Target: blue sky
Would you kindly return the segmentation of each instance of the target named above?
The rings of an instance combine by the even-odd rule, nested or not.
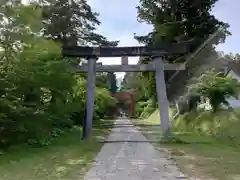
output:
[[[136,7],[140,0],[88,0],[93,10],[100,13],[99,19],[102,23],[98,29],[98,31],[107,37],[111,40],[120,40],[120,45],[123,46],[139,45],[137,41],[133,39],[133,34],[136,33],[140,35],[147,33],[151,30],[151,27],[147,25],[142,23],[138,23],[136,18],[137,14]],[[213,14],[219,19],[230,24],[230,31],[232,32],[232,36],[228,37],[225,43],[219,46],[217,49],[227,52],[234,52],[232,53],[240,52],[240,46],[238,45],[240,40],[240,20],[239,22],[240,15],[239,10],[240,4],[240,0],[219,0],[216,6],[213,10]],[[99,60],[106,64],[120,64],[120,58],[104,58]],[[134,64],[138,61],[138,57],[134,58],[129,58],[129,63]],[[122,76],[124,73],[117,73],[118,76]]]

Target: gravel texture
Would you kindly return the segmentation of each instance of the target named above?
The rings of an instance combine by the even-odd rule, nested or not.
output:
[[[133,126],[130,120],[126,119],[118,119],[114,124],[130,124],[130,126],[113,128],[107,139],[107,142],[103,146],[101,150],[98,154],[92,167],[85,175],[84,180],[186,180],[187,178],[181,173],[177,167],[171,160],[167,158],[165,153],[160,151],[156,150],[152,144],[148,142],[148,141],[137,128]]]

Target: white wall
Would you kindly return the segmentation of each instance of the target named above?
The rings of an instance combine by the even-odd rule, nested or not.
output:
[[[227,99],[227,100],[229,103],[231,107],[236,108],[240,108],[240,97],[239,95],[239,99],[231,98]],[[231,70],[228,74],[228,76],[230,76],[235,79],[237,79],[240,83],[240,76],[239,76],[234,72]]]

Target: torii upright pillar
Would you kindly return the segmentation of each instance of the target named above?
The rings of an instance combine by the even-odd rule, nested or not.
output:
[[[135,115],[135,104],[133,103],[135,103],[134,100],[133,96],[134,95],[130,94],[131,101],[130,108],[131,116],[134,117]]]
[[[171,131],[171,127],[169,115],[169,102],[167,97],[166,86],[164,71],[164,65],[163,58],[161,57],[155,57],[157,58],[153,58],[156,70],[155,74],[156,84],[157,97],[158,101],[158,105],[160,116],[160,120],[162,131],[164,134],[164,136],[170,136]]]
[[[86,95],[85,111],[83,127],[83,132],[82,139],[84,139],[90,136],[92,132],[92,123],[94,111],[94,101],[95,97],[94,93],[95,89],[96,73],[96,62],[98,58],[96,56],[88,59],[88,64],[87,81],[87,85],[86,90],[87,88]]]

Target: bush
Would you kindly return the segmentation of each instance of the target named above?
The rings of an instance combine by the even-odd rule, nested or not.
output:
[[[95,117],[97,117],[97,119],[103,119],[105,115],[106,115],[109,108],[110,107],[115,106],[117,102],[117,100],[113,97],[112,96],[108,90],[104,88],[96,88],[95,95],[95,113],[96,111]]]
[[[140,117],[145,118],[151,115],[155,110],[156,109],[151,99],[146,102],[143,102],[141,105],[142,109],[142,113],[141,113]]]
[[[190,132],[209,136],[228,141],[236,144],[236,143],[240,145],[240,133],[239,129],[240,123],[240,110],[224,110],[213,113],[210,111],[198,110],[200,111],[192,111],[180,116],[173,122],[173,127],[175,131],[184,132]]]
[[[59,56],[59,51],[53,52],[59,50],[54,42],[39,38],[31,48],[26,49],[19,56],[15,57],[19,61],[13,61],[6,67],[0,66],[4,70],[0,71],[1,77],[5,77],[0,80],[0,147],[6,149],[10,146],[19,144],[26,143],[36,146],[45,146],[51,143],[51,138],[61,135],[61,131],[71,128],[74,124],[81,125],[84,117],[85,98],[86,90],[85,86],[86,82],[84,78],[80,75],[72,75],[66,71],[66,60]],[[115,105],[116,102],[107,89],[97,87],[96,92],[95,111],[96,109],[95,119],[103,118],[109,106]]]
[[[69,73],[68,69],[69,65],[79,65],[80,58],[66,58],[61,56],[61,45],[54,40],[42,36],[43,25],[41,8],[36,8],[33,4],[25,6],[19,2],[14,7],[8,6],[1,15],[1,20],[6,22],[5,24],[1,23],[0,72],[0,148],[8,149],[8,146],[26,143],[34,145],[46,146],[51,143],[52,138],[61,135],[63,131],[70,128],[75,124],[82,124],[84,113],[86,87],[85,75]],[[96,102],[97,118],[102,117],[107,110],[107,107],[116,102],[104,87],[100,89],[96,88]],[[108,43],[112,44],[102,37],[97,42],[93,39],[94,43]],[[96,84],[101,87],[107,85],[103,82],[104,78],[101,80],[97,80]],[[28,18],[30,13],[32,18]]]
[[[187,95],[190,102],[190,110],[196,107],[197,107],[197,103],[200,101],[200,97],[204,97],[204,98],[208,99],[213,111],[213,112],[217,112],[220,108],[222,104],[229,106],[227,105],[229,105],[227,99],[227,98],[232,97],[238,98],[240,93],[240,84],[238,80],[234,79],[231,77],[225,76],[221,73],[216,72],[213,70],[204,74],[200,77],[196,79],[195,80],[193,84],[189,87],[189,92]]]

